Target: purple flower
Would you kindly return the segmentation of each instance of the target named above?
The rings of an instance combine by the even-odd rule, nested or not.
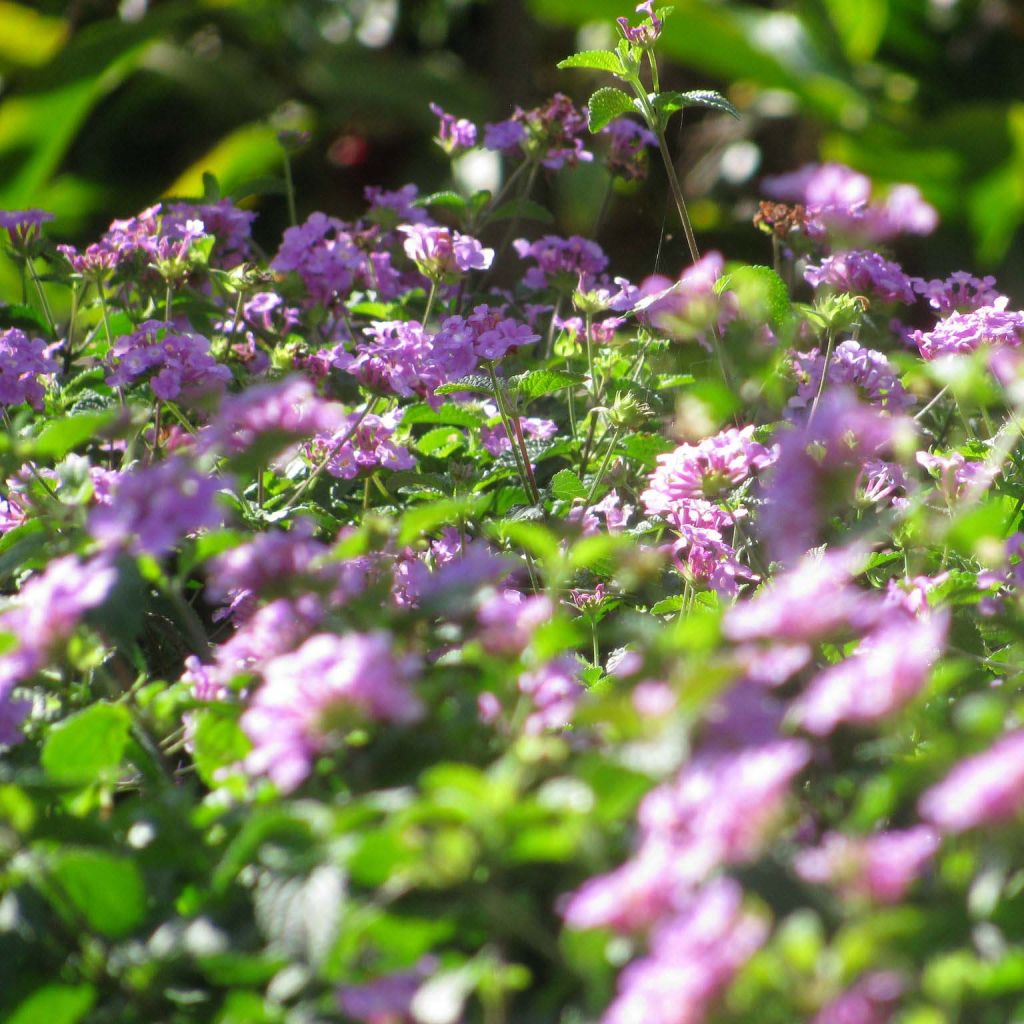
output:
[[[929,305],[944,316],[954,312],[969,312],[985,306],[994,306],[998,300],[1005,299],[995,288],[996,279],[990,275],[980,279],[968,273],[958,270],[944,280],[939,279],[929,280],[921,278],[912,278],[911,283],[916,293],[928,299]]]
[[[654,275],[645,279],[639,287],[639,300],[634,302],[633,310],[638,313],[657,330],[679,339],[696,340],[707,346],[707,335],[713,326],[721,328],[733,314],[733,309],[726,300],[732,296],[719,296],[716,285],[723,272],[724,260],[720,253],[712,251],[707,253],[696,263],[686,268],[677,281],[673,281],[662,275]]]
[[[187,397],[222,389],[231,379],[231,372],[210,354],[210,341],[197,333],[175,331],[170,323],[151,319],[143,323],[133,332],[116,340],[110,354],[111,368],[107,376],[107,383],[115,387],[128,386],[146,376],[154,394],[161,400],[172,400],[181,395]]]
[[[525,596],[518,591],[507,589],[496,592],[483,602],[476,613],[479,626],[478,637],[485,650],[494,655],[515,655],[521,653],[529,644],[536,629],[553,616],[553,608],[550,599],[543,595]]]
[[[576,108],[567,96],[558,92],[544,106],[527,111],[517,107],[511,118],[501,122],[485,125],[484,148],[510,154],[524,154],[537,160],[546,168],[555,170],[593,160],[593,155],[585,149],[581,137],[588,128],[587,112]]]
[[[726,989],[738,971],[762,945],[768,933],[767,922],[742,909],[742,889],[732,879],[718,879],[699,891],[684,909],[658,926],[652,934],[648,955],[627,966],[619,975],[617,996],[602,1018],[603,1024],[702,1024],[714,999]]]
[[[271,265],[272,269],[282,272],[295,271],[302,280],[312,300],[325,305],[347,296],[358,279],[362,280],[367,270],[366,258],[357,246],[353,235],[346,224],[321,212],[313,212],[303,224],[288,228],[284,233],[281,245]]]
[[[1015,818],[1024,804],[1024,730],[1017,730],[1004,736],[986,751],[963,760],[954,767],[943,781],[926,791],[918,803],[918,811],[924,819],[944,832],[956,833],[987,825],[995,825]]]
[[[954,452],[946,456],[919,450],[915,457],[917,462],[938,480],[939,489],[948,501],[954,501],[963,497],[974,498],[978,496],[988,487],[999,471],[998,467],[981,460],[967,460],[961,452]]]
[[[840,551],[807,555],[796,567],[780,575],[751,598],[728,609],[723,621],[723,633],[732,641],[779,640],[798,642],[817,641],[841,632],[863,632],[878,622],[882,614],[881,606],[872,593],[853,586],[852,579],[863,556],[859,551]]]
[[[814,1018],[812,1024],[885,1024],[889,1021],[904,990],[904,981],[900,974],[890,971],[876,971],[865,975],[850,988],[825,1006]]]
[[[648,147],[657,147],[657,138],[648,128],[627,117],[619,117],[614,120],[599,133],[609,139],[609,147],[606,159],[610,170],[630,180],[641,180],[646,177],[648,165]]]
[[[340,985],[337,991],[338,1007],[347,1018],[367,1024],[404,1024],[412,1021],[412,1002],[417,991],[440,965],[435,957],[425,956],[412,969],[390,974],[359,985]]]
[[[553,235],[547,235],[531,243],[524,239],[517,239],[513,244],[519,257],[524,260],[532,260],[536,265],[528,269],[523,279],[524,286],[538,290],[550,287],[587,290],[598,275],[607,267],[608,258],[596,242],[576,235],[565,238]]]
[[[754,427],[748,426],[742,429],[730,428],[695,445],[683,444],[670,453],[658,456],[658,466],[650,478],[648,488],[641,496],[649,515],[671,514],[680,501],[695,498],[716,498],[733,489],[754,472],[770,466],[777,456],[777,450],[768,448],[753,439]]]
[[[561,729],[569,725],[576,706],[585,689],[579,680],[582,667],[574,656],[564,655],[519,678],[519,690],[530,698],[534,709],[527,718],[524,729],[527,734],[534,735],[549,730]]]
[[[302,378],[291,378],[276,383],[251,387],[236,395],[227,395],[209,425],[199,435],[200,448],[205,451],[215,450],[231,455],[243,452],[257,444],[278,449],[292,442],[318,434],[335,432],[347,418],[341,405],[318,398],[310,382]]]
[[[239,209],[228,197],[215,202],[199,204],[177,203],[169,207],[161,223],[162,232],[168,234],[180,233],[189,220],[201,220],[205,232],[216,237],[211,259],[215,266],[227,269],[237,265],[252,256],[251,235],[252,225],[257,216],[256,212]]]
[[[398,409],[382,415],[351,413],[332,434],[318,434],[306,448],[306,456],[317,466],[323,458],[329,456],[326,466],[328,474],[341,479],[353,479],[362,472],[380,467],[396,470],[412,469],[417,464],[408,449],[391,441],[400,420],[402,410]]]
[[[44,667],[53,652],[71,636],[84,614],[102,603],[116,581],[116,571],[102,556],[84,561],[73,555],[51,561],[41,574],[31,577],[23,586],[11,605],[0,614],[0,630],[16,637],[16,647],[0,656],[0,695],[6,703],[13,686],[29,678]],[[11,743],[17,740],[7,729],[0,737],[0,742]]]
[[[527,138],[527,132],[525,126],[519,121],[511,119],[499,122],[486,124],[483,144],[486,149],[499,152],[512,153],[518,152]]]
[[[795,720],[807,731],[820,736],[830,734],[839,723],[872,724],[886,718],[904,705],[921,690],[934,663],[941,654],[948,625],[948,615],[937,613],[922,619],[900,619],[886,624],[865,638],[850,657],[826,669],[811,682],[807,691],[793,707]]]
[[[430,111],[440,120],[438,135],[438,141],[445,153],[452,157],[472,148],[476,145],[477,135],[477,130],[474,124],[466,119],[458,119],[447,113],[437,104],[432,102],[429,106]]]
[[[13,248],[20,253],[28,253],[41,236],[41,225],[55,219],[52,213],[39,209],[27,209],[18,211],[8,211],[0,210],[0,228],[7,231]]]
[[[421,273],[432,281],[450,280],[471,270],[480,270],[489,268],[493,260],[495,250],[483,247],[477,239],[446,228],[417,224],[399,225],[398,231],[406,236],[403,245],[406,255],[414,262]]]
[[[663,26],[663,20],[657,16],[654,6],[654,0],[646,0],[635,7],[636,13],[643,13],[648,17],[636,27],[631,27],[628,17],[623,16],[616,19],[624,38],[632,43],[646,48],[652,46],[660,36]]]
[[[1019,348],[1024,338],[1024,312],[1006,310],[1007,299],[1002,296],[989,306],[984,306],[965,313],[955,312],[943,319],[929,332],[917,330],[911,333],[911,340],[917,344],[923,359],[930,360],[943,356],[973,352],[983,345],[1004,346]]]
[[[22,331],[14,327],[0,331],[0,405],[17,405],[28,403],[38,410],[42,409],[45,390],[39,378],[53,375],[59,368],[57,363],[49,354],[48,347],[42,339],[30,338]]]
[[[195,469],[182,457],[172,457],[162,462],[122,474],[110,504],[94,509],[88,520],[88,528],[93,537],[106,547],[124,546],[134,554],[147,554],[158,557],[170,552],[185,536],[202,529],[220,526],[224,516],[214,499],[223,481]]]
[[[351,633],[344,636],[317,634],[292,653],[283,655],[263,666],[264,682],[240,721],[254,748],[246,758],[246,769],[254,775],[268,775],[283,792],[291,792],[308,776],[314,757],[327,749],[333,732],[367,719],[408,724],[422,717],[424,706],[408,685],[419,666],[415,658],[396,656],[389,633],[381,631],[367,634]]]
[[[856,294],[870,293],[885,301],[897,301],[910,304],[916,300],[911,280],[897,263],[887,260],[873,250],[851,250],[826,257],[819,266],[808,265],[804,273],[805,279],[816,288],[825,283],[837,291]]]
[[[512,450],[512,444],[502,423],[492,426],[481,426],[481,442],[486,451],[495,457]],[[525,437],[538,440],[546,440],[554,437],[557,432],[557,426],[554,421],[532,417],[520,417],[519,422]],[[491,403],[485,403],[483,409],[493,418],[498,415],[497,406]]]
[[[433,350],[432,338],[418,321],[377,321],[363,331],[368,340],[358,343],[356,357],[346,369],[368,388],[388,390],[405,398],[416,394],[432,394],[433,389],[446,381],[447,376]]]
[[[916,826],[906,830],[885,831],[866,837],[851,837],[836,833],[828,833],[818,848],[801,850],[794,861],[797,874],[809,883],[834,885],[847,895],[864,897],[881,904],[898,903],[937,851],[940,843],[938,834],[929,826]]]

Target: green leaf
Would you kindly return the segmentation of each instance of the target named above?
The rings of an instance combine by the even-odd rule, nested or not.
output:
[[[491,220],[527,219],[549,224],[554,222],[554,216],[548,209],[539,203],[526,198],[519,198],[503,204],[493,211],[491,215]]]
[[[556,66],[559,69],[582,68],[609,72],[616,75],[621,76],[626,73],[618,54],[613,51],[591,50],[576,53],[559,62]]]
[[[126,858],[95,849],[81,848],[65,848],[56,854],[51,865],[51,874],[60,888],[91,928],[109,937],[120,938],[134,930],[144,919],[146,907],[146,896],[142,877],[134,862]]]
[[[654,466],[658,455],[672,450],[674,446],[671,441],[659,435],[638,433],[624,437],[620,443],[628,456],[648,466]]]
[[[774,330],[781,328],[793,315],[788,289],[783,279],[770,267],[758,265],[742,265],[734,268],[728,275],[723,288],[735,292],[744,318],[752,322],[760,318],[766,318]]]
[[[465,210],[467,203],[465,197],[452,190],[442,190],[414,200],[412,205],[416,207],[438,206],[450,209]]]
[[[59,460],[76,447],[94,439],[99,431],[112,419],[113,411],[79,413],[73,416],[52,420],[33,442],[33,453],[38,458]]]
[[[657,110],[666,116],[671,113],[688,107],[697,106],[714,109],[728,114],[739,120],[741,116],[736,109],[726,98],[716,91],[710,90],[694,90],[687,92],[668,92],[662,93],[653,98],[652,103]]]
[[[238,763],[250,752],[251,744],[239,725],[237,709],[233,707],[212,707],[196,712],[194,719],[194,741],[193,759],[199,776],[206,785],[214,789],[218,783],[217,773]]]
[[[443,458],[449,455],[465,443],[465,437],[459,429],[449,426],[441,426],[429,431],[415,442],[415,449],[422,454]]]
[[[609,124],[613,120],[621,115],[635,110],[631,97],[619,88],[606,87],[596,91],[589,99],[589,128],[592,133],[597,133]]]
[[[472,374],[455,381],[439,386],[435,390],[435,394],[442,395],[464,392],[482,393],[491,396],[495,395],[490,378],[481,374]]]
[[[562,469],[552,478],[550,486],[553,496],[561,500],[570,501],[575,498],[586,498],[587,490],[576,474],[572,470]]]
[[[560,370],[534,370],[511,377],[508,382],[510,390],[522,398],[530,400],[582,384],[584,380],[582,375]]]
[[[19,1004],[11,1017],[7,1018],[7,1024],[76,1024],[91,1008],[95,999],[95,989],[90,985],[82,985],[74,986],[51,984],[38,989]]]
[[[402,424],[429,423],[466,427],[477,427],[484,423],[486,418],[483,414],[474,409],[452,403],[448,403],[435,410],[423,403],[406,408],[402,417]]]
[[[123,755],[128,739],[131,721],[128,711],[120,705],[97,703],[53,726],[46,737],[41,756],[43,768],[53,781],[68,785],[84,785],[114,777]]]

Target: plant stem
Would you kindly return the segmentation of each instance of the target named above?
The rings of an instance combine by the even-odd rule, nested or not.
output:
[[[290,158],[286,151],[283,159],[287,206],[290,225],[293,227],[297,226],[297,216],[295,198],[295,190],[291,167]]]
[[[823,394],[830,366],[832,356],[834,341],[834,332],[830,328],[826,333],[826,351],[824,357],[821,375],[816,393],[808,416],[807,425],[809,428],[812,423],[821,398]]]
[[[507,402],[507,396],[503,385],[497,377],[493,361],[488,361],[487,366],[497,401],[500,416],[519,468],[528,494],[535,505],[540,505],[540,494],[537,486],[521,426],[518,416],[512,411]]]

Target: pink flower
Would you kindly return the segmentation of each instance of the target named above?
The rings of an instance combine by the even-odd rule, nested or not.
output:
[[[941,654],[948,625],[948,614],[938,612],[921,619],[905,618],[884,624],[860,643],[855,652],[843,661],[826,669],[811,682],[806,693],[794,705],[795,720],[807,731],[820,736],[829,734],[842,722],[860,725],[876,723],[897,711],[916,695],[924,684],[933,665]]]
[[[334,728],[355,724],[364,718],[407,724],[422,718],[423,704],[407,685],[418,667],[415,659],[395,656],[390,635],[380,631],[367,634],[351,633],[344,636],[317,634],[292,653],[275,658],[263,668],[264,683],[241,718],[242,727],[254,746],[245,763],[251,774],[267,774],[283,792],[291,792],[308,776],[314,757],[327,748]]]
[[[1015,730],[997,741],[990,749],[961,761],[950,772],[943,781],[926,791],[917,804],[923,818],[945,832],[955,833],[986,825],[995,825],[1016,817],[1024,803],[1024,730]]]
[[[889,1021],[904,990],[904,981],[900,974],[890,971],[876,971],[863,976],[849,989],[824,1007],[815,1017],[812,1024],[885,1024]]]

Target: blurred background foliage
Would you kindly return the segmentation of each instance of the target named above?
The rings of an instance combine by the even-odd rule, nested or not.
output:
[[[479,122],[505,118],[514,104],[533,105],[560,88],[582,102],[601,77],[555,70],[554,63],[571,51],[610,43],[614,16],[632,13],[633,4],[617,0],[47,0],[31,4],[0,1],[0,208],[44,207],[59,215],[51,234],[77,242],[90,242],[113,217],[125,217],[166,196],[200,197],[204,172],[215,174],[221,192],[261,212],[256,235],[271,250],[287,221],[278,130],[306,128],[312,140],[293,160],[300,218],[315,208],[350,217],[361,208],[364,185],[417,183],[423,192],[450,185],[450,167],[430,139],[436,125],[427,101]],[[766,262],[768,242],[750,228],[759,177],[820,159],[843,161],[883,182],[914,181],[942,213],[942,229],[901,256],[926,275],[970,268],[995,273],[1004,292],[1024,297],[1024,9],[1009,0],[787,0],[741,3],[724,0],[678,0],[663,37],[663,88],[715,87],[725,92],[744,114],[741,122],[702,113],[678,129],[679,163],[704,242],[735,258]],[[553,231],[595,234],[614,255],[615,271],[633,275],[649,272],[657,258],[670,270],[678,267],[665,193],[656,167],[649,182],[611,192],[605,171],[593,165],[579,169],[555,194],[538,194],[557,214]]]

